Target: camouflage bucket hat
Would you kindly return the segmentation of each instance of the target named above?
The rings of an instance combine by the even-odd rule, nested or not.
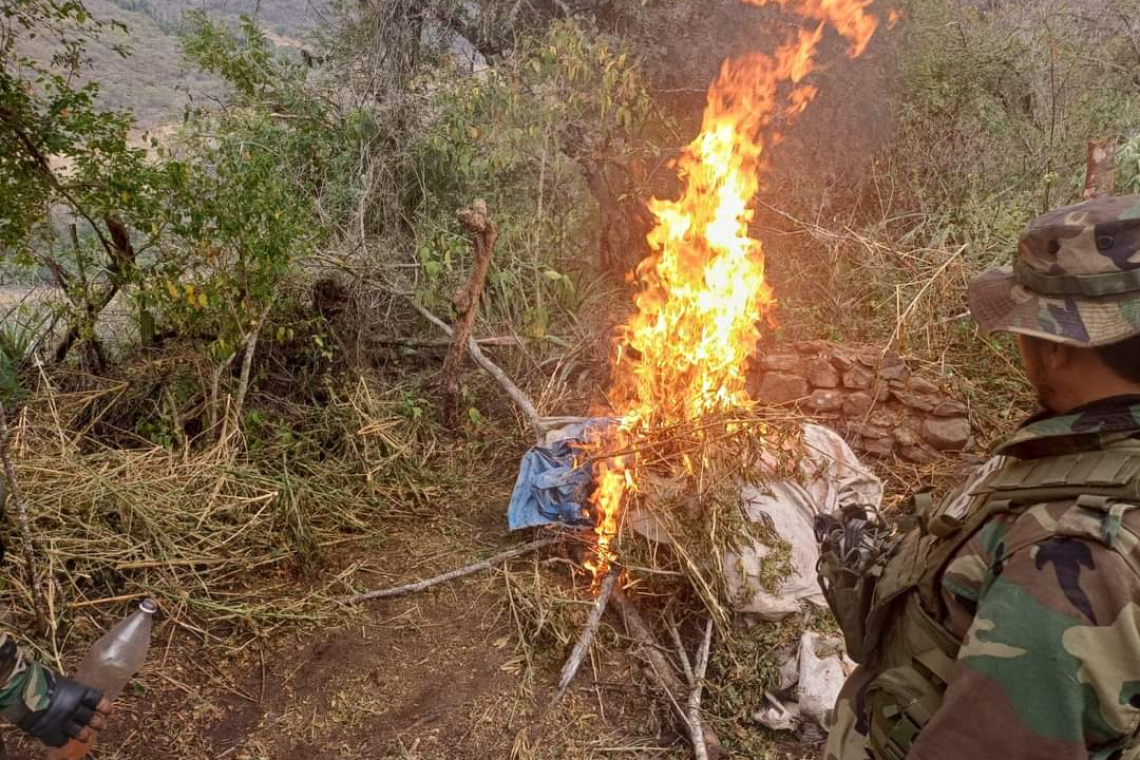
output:
[[[969,287],[970,309],[975,320],[986,332],[1007,331],[1090,348],[1115,343],[1140,334],[1140,195],[1099,198],[1052,211],[1031,221],[1020,238],[1015,264],[990,270],[977,277]]]

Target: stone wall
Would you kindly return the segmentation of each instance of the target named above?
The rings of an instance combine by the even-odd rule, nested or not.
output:
[[[974,442],[968,407],[953,398],[947,388],[932,378],[924,377],[895,352],[884,352],[875,347],[812,341],[765,349],[766,353],[755,361],[750,373],[750,393],[760,402],[793,406],[844,434],[854,449],[880,456],[895,455],[912,462],[928,462],[944,454],[962,451]]]

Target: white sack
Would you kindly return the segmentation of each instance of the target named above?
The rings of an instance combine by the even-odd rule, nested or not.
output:
[[[799,463],[800,481],[774,480],[759,486],[745,486],[740,490],[746,516],[753,521],[771,526],[780,538],[790,546],[788,577],[775,581],[772,592],[766,589],[762,580],[762,562],[773,550],[758,539],[736,552],[727,551],[721,559],[731,604],[736,611],[767,621],[778,620],[798,611],[805,602],[820,607],[827,606],[815,576],[819,553],[814,531],[814,520],[817,514],[831,513],[842,507],[855,505],[879,509],[884,492],[880,480],[862,465],[853,451],[837,433],[823,426],[803,424],[803,455]],[[649,509],[634,507],[627,518],[632,528],[652,542],[672,544],[667,526]],[[776,460],[767,457],[769,472],[776,472]]]
[[[882,483],[863,466],[846,442],[832,430],[818,425],[805,424],[803,438],[805,455],[799,464],[803,484],[787,480],[770,482],[761,487],[746,486],[741,490],[746,515],[755,522],[768,522],[779,536],[790,545],[790,575],[775,584],[774,592],[766,590],[761,580],[761,563],[772,550],[759,541],[742,548],[739,555],[728,551],[723,558],[725,574],[734,607],[737,611],[754,615],[764,620],[777,620],[797,611],[805,601],[820,607],[827,606],[815,576],[819,553],[814,531],[814,520],[817,514],[830,513],[848,504],[879,508],[883,495]]]
[[[842,643],[836,639],[825,638],[814,632],[805,632],[801,638],[799,657],[799,682],[796,691],[799,711],[803,718],[811,721],[825,729],[829,728],[831,711],[848,676],[855,668],[855,664],[843,655]]]

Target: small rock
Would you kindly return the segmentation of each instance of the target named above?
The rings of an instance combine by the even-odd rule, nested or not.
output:
[[[906,461],[918,464],[925,464],[933,461],[937,458],[937,454],[926,446],[920,445],[913,446],[902,446],[899,451],[899,456]]]
[[[884,380],[905,381],[910,375],[911,371],[903,359],[896,352],[889,352],[884,356],[878,371],[879,377]]]
[[[921,394],[930,394],[934,395],[939,393],[940,389],[937,384],[923,378],[912,376],[907,381],[907,385],[908,389]]]
[[[795,354],[778,354],[760,357],[758,364],[763,370],[783,372],[797,374],[801,374],[803,365],[801,357]]]
[[[834,388],[838,387],[840,379],[839,374],[833,365],[826,358],[814,358],[809,360],[807,365],[809,381],[814,388]]]
[[[940,417],[964,417],[968,416],[969,410],[965,405],[959,402],[955,401],[946,400],[937,405],[933,410],[934,415]]]
[[[852,389],[866,389],[870,387],[875,378],[871,371],[859,365],[853,365],[843,373],[843,383],[844,387]]]
[[[899,401],[910,408],[925,412],[932,412],[936,406],[940,403],[938,399],[910,392],[895,390],[894,395]]]
[[[900,447],[904,448],[917,446],[921,443],[921,439],[915,430],[907,426],[903,426],[894,431],[895,438]]]
[[[836,412],[842,409],[844,405],[844,396],[840,391],[834,390],[818,389],[812,392],[806,403],[807,407],[817,412]]]
[[[870,415],[870,422],[875,425],[886,428],[893,428],[900,424],[900,416],[895,412],[883,409],[877,409]]]
[[[846,349],[837,345],[832,352],[831,357],[833,361],[841,370],[845,371],[856,365],[856,356]]]
[[[874,402],[870,394],[862,391],[850,394],[843,400],[843,411],[846,416],[850,418],[865,416],[872,407]]]
[[[881,368],[878,373],[879,377],[884,380],[891,381],[905,381],[909,375],[910,369],[904,365],[899,365],[895,366]]]
[[[865,437],[862,441],[862,449],[869,454],[881,456],[889,456],[894,453],[894,441],[889,438],[873,438]]]
[[[865,424],[861,422],[849,422],[848,426],[848,430],[869,439],[884,439],[892,437],[890,431],[870,424]]]
[[[922,430],[923,436],[938,451],[961,450],[969,442],[972,433],[970,425],[967,419],[960,417],[955,418],[929,418],[924,421]]]
[[[817,340],[811,341],[802,341],[793,344],[793,348],[798,352],[806,355],[817,356],[829,353],[831,349],[831,345],[827,341]]]
[[[757,393],[757,399],[762,402],[773,404],[783,404],[806,397],[810,390],[807,380],[799,376],[780,372],[769,372],[764,378]]]

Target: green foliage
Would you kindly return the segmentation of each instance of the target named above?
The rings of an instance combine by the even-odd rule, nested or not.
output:
[[[50,65],[21,54],[12,26],[0,49],[0,202],[0,246],[11,263],[44,266],[67,295],[68,309],[65,322],[80,344],[96,350],[90,355],[102,361],[95,330],[100,311],[120,292],[143,279],[145,265],[135,252],[151,247],[160,231],[154,224],[167,189],[166,167],[148,161],[146,149],[130,140],[134,121],[128,114],[102,110],[97,106],[98,84],[80,82],[85,46],[116,25],[91,19],[80,3],[40,0],[16,4],[19,29],[23,36],[54,35],[57,41]]]
[[[1140,134],[1135,134],[1118,147],[1116,156],[1117,164],[1117,177],[1116,182],[1117,192],[1124,194],[1135,194],[1140,193]]]
[[[155,275],[142,290],[148,304],[156,305],[172,324],[183,331],[212,336],[217,355],[228,356],[266,307],[276,300],[283,280],[326,240],[333,220],[346,213],[354,199],[347,173],[368,138],[369,121],[356,112],[339,119],[305,89],[305,69],[278,57],[257,25],[246,16],[235,31],[198,13],[187,17],[186,55],[194,63],[225,78],[237,91],[230,107],[216,114],[193,113],[182,133],[184,156],[169,159],[170,193],[164,212],[165,234]]]
[[[1086,141],[1132,129],[1140,118],[1140,87],[1127,68],[1111,63],[1126,60],[1130,30],[1110,18],[1094,19],[1070,4],[996,4],[988,9],[938,0],[911,0],[906,7],[906,32],[899,53],[901,92],[895,103],[899,132],[885,161],[903,203],[927,218],[919,244],[944,245],[966,244],[979,265],[1006,254],[1027,218],[1044,209],[1072,201],[1080,195]]]
[[[216,357],[227,357],[280,291],[282,280],[324,240],[332,225],[355,201],[349,172],[370,134],[370,122],[358,113],[332,113],[305,88],[305,69],[279,58],[256,24],[245,17],[236,31],[198,14],[188,18],[187,56],[204,69],[227,79],[237,90],[231,106],[217,113],[190,112],[174,149],[133,139],[134,121],[128,114],[99,109],[97,83],[77,84],[85,46],[105,29],[74,4],[45,1],[21,18],[29,35],[61,26],[60,52],[47,67],[19,54],[14,43],[3,48],[8,64],[0,72],[0,246],[10,251],[9,260],[47,268],[69,296],[68,322],[82,343],[98,344],[96,328],[100,310],[117,294],[133,302],[145,337],[156,318],[179,332],[210,337]],[[76,220],[69,236],[66,224]]]
[[[124,115],[97,111],[92,104],[98,91],[97,85],[75,86],[73,79],[81,64],[83,45],[88,36],[100,33],[101,27],[90,19],[80,3],[48,1],[26,2],[5,2],[0,12],[15,19],[19,26],[1,38],[0,55],[0,153],[0,245],[26,257],[32,233],[43,224],[45,208],[73,196],[75,203],[96,204],[102,199],[102,193],[91,194],[82,181],[58,181],[50,164],[55,157],[73,163],[79,180],[88,180],[96,170],[95,161],[112,162],[130,124]],[[56,34],[59,38],[50,66],[46,66],[20,53],[15,42],[23,35]]]
[[[594,247],[594,221],[588,211],[596,206],[583,179],[583,167],[644,165],[659,154],[651,139],[659,124],[634,55],[578,21],[555,22],[543,37],[527,41],[502,65],[469,77],[445,74],[431,86],[439,115],[414,144],[414,160],[422,191],[416,210],[416,249],[423,277],[421,296],[427,303],[446,304],[460,276],[465,276],[470,249],[454,218],[454,211],[479,196],[486,198],[500,233],[488,286],[489,317],[519,325],[530,337],[543,338],[549,333],[555,312],[574,309],[582,303],[583,252]]]
[[[270,79],[274,73],[292,74],[287,70],[281,71],[264,33],[250,16],[241,17],[238,31],[234,32],[226,25],[212,20],[202,11],[192,11],[187,16],[188,33],[184,42],[184,51],[188,59],[203,69],[217,74],[234,87],[242,99],[253,100],[263,98],[279,84]]]

